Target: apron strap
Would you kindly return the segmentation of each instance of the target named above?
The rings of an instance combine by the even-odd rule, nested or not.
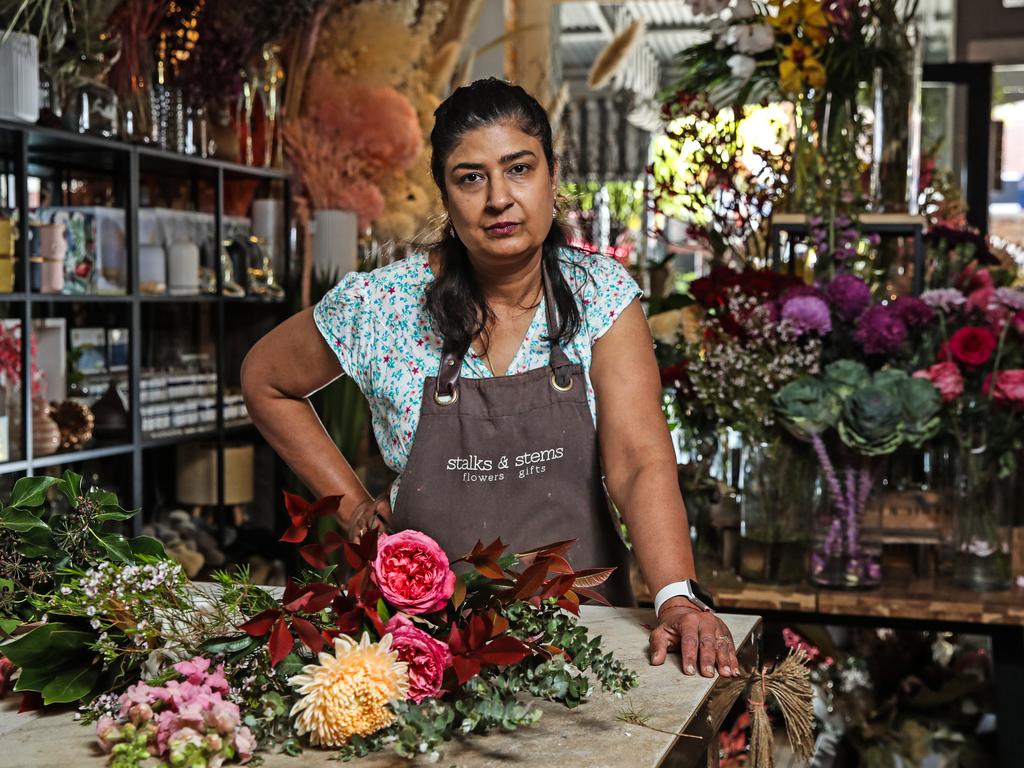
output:
[[[434,397],[440,402],[452,402],[456,395],[463,361],[469,345],[460,350],[446,340],[443,345],[439,370],[436,379]],[[560,344],[552,341],[549,362],[553,372],[553,382],[560,389],[564,391],[572,386],[571,372],[572,364]],[[550,339],[554,339],[558,331],[557,308],[547,269],[542,265],[542,287],[544,294],[547,332]]]

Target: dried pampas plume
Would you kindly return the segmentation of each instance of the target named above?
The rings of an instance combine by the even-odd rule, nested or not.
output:
[[[569,83],[564,80],[560,87],[548,104],[544,105],[554,132],[558,132],[565,109],[569,103],[570,93]]]
[[[444,44],[429,61],[426,66],[427,88],[431,93],[443,94],[447,86],[451,81],[463,46],[458,41],[452,40]]]
[[[637,20],[613,38],[605,48],[598,56],[590,70],[588,77],[588,87],[595,90],[606,86],[625,63],[637,44],[641,41],[645,28],[644,20]]]

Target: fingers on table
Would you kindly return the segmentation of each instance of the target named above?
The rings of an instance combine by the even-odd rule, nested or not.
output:
[[[735,646],[729,630],[721,619],[716,616],[709,629],[714,635],[717,663],[720,674],[724,676],[738,676],[740,672],[738,659],[736,655]]]
[[[685,674],[691,675],[695,673],[697,669],[698,658],[703,652],[700,646],[700,623],[698,614],[693,613],[684,616],[680,623],[679,629],[682,667]]]
[[[663,664],[671,645],[672,638],[668,630],[663,626],[659,626],[652,631],[650,638],[650,663],[657,666]]]

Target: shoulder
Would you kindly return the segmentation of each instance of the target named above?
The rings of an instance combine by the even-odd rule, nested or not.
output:
[[[587,252],[574,247],[566,247],[561,249],[559,257],[561,269],[564,277],[575,292],[584,294],[593,293],[600,294],[615,286],[635,286],[635,282],[623,265],[614,259],[603,254]]]
[[[426,254],[417,252],[409,255],[405,258],[377,268],[369,272],[351,273],[345,277],[351,280],[353,289],[361,293],[368,299],[381,301],[399,296],[420,295],[432,278]]]

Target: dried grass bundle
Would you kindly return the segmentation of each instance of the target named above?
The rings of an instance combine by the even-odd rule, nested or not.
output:
[[[645,29],[645,24],[643,20],[638,20],[614,37],[598,56],[591,68],[588,77],[588,87],[595,90],[603,87],[609,83],[625,63],[629,56],[642,39]]]

